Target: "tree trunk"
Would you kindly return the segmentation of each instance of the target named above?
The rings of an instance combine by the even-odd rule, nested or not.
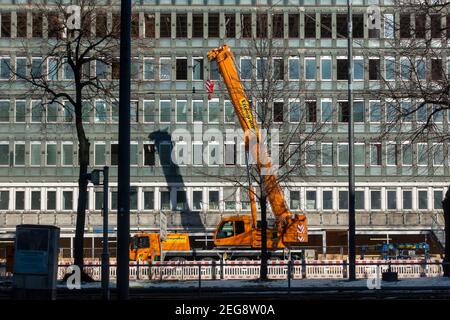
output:
[[[268,274],[267,263],[268,259],[267,242],[267,197],[264,191],[262,190],[260,199],[261,215],[261,258],[260,279],[264,281],[268,279]],[[262,184],[260,189],[264,189],[264,187]]]
[[[446,193],[444,200],[442,201],[444,214],[445,228],[445,253],[443,262],[443,266],[444,276],[446,277],[450,277],[450,187],[449,187]]]
[[[79,192],[77,206],[77,211],[76,228],[74,246],[74,264],[82,268],[84,255],[84,235],[85,219],[87,196],[87,188],[88,182],[86,176],[88,168],[89,160],[89,141],[85,138],[83,139],[79,139],[79,162],[80,166],[78,186],[79,188]]]

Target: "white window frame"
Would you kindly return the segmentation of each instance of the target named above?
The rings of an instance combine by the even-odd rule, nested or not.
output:
[[[58,145],[56,141],[46,141],[45,144],[45,166],[48,167],[56,167],[58,164]],[[48,161],[48,146],[51,145],[55,145],[56,147],[56,151],[55,149],[56,154],[55,165],[49,165],[47,159]]]
[[[165,123],[163,124],[170,123],[171,123],[170,119],[167,123],[167,121],[162,121],[161,119],[162,115],[161,108],[161,103],[164,102],[169,102],[169,118],[171,118],[171,114],[172,102],[171,100],[162,99],[161,101],[160,99],[158,105],[159,123]]]
[[[155,58],[153,57],[143,57],[143,61],[142,76],[143,81],[154,81],[156,77],[155,70],[156,72]],[[153,65],[153,69],[154,75],[153,79],[148,79],[145,77],[146,71],[146,63],[147,61],[151,61]]]
[[[107,164],[108,163],[107,158],[106,152],[107,152],[106,146],[106,142],[104,141],[95,141],[94,144],[94,156],[93,158],[94,162],[94,166],[103,166]],[[104,145],[105,147],[105,163],[103,164],[97,164],[96,153],[96,146],[98,145]],[[110,145],[114,143],[112,142],[111,142]]]
[[[159,64],[158,77],[159,81],[171,81],[172,76],[172,72],[171,57],[160,57],[159,60]],[[169,65],[169,70],[170,74],[169,75],[169,79],[163,79],[161,76],[161,75],[162,68],[163,64],[164,66]],[[168,64],[163,63],[163,61],[168,61]]]
[[[334,153],[333,147],[333,143],[329,142],[322,142],[320,147],[321,153],[320,151],[321,156],[320,163],[322,167],[332,167],[333,163],[333,151]],[[331,164],[324,164],[323,157],[324,154],[323,150],[325,145],[331,145]]]
[[[156,101],[154,100],[143,100],[143,123],[155,123],[156,111]],[[149,102],[153,102],[153,121],[145,121],[145,104]]]
[[[186,124],[188,120],[188,101],[186,100],[176,100],[175,103],[175,119],[177,124]],[[184,102],[185,104],[185,115],[186,121],[178,121],[178,103],[180,102]]]
[[[362,56],[353,56],[353,76],[353,80],[356,81],[364,81],[365,75],[364,57]],[[363,73],[362,78],[355,78],[355,61],[357,61],[358,60],[362,60],[362,69]]]
[[[287,69],[288,76],[288,80],[291,81],[299,81],[301,77],[300,59],[299,57],[295,56],[292,56],[288,57],[288,71]],[[290,67],[291,61],[293,61],[295,60],[297,61],[298,73],[298,78],[291,78],[291,75],[289,71],[290,71]]]
[[[304,80],[307,81],[316,81],[317,77],[317,64],[316,57],[304,57],[304,74],[303,72]],[[310,60],[315,62],[315,75],[314,79],[307,79],[306,75],[307,71],[306,64],[307,66],[307,61],[309,61]]]
[[[321,56],[320,59],[320,77],[321,81],[332,81],[333,77],[333,72],[332,57],[330,56]],[[323,78],[323,61],[325,60],[329,60],[331,65],[330,66],[330,77],[329,79]]]

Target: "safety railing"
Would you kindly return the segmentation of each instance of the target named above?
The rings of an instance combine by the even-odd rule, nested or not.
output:
[[[171,261],[167,262],[154,262],[154,264],[130,262],[129,273],[130,280],[174,281],[193,280],[213,280],[217,279],[228,280],[250,280],[260,278],[260,261]],[[293,261],[269,261],[267,267],[269,279],[279,280],[294,279],[346,279],[348,275],[348,263],[344,260],[318,260],[308,261],[297,260]],[[442,263],[440,260],[360,260],[356,262],[356,279],[364,279],[373,277],[389,270],[398,273],[398,278],[438,277],[443,275]],[[84,271],[95,280],[101,280],[101,264],[99,260],[84,266]],[[58,279],[62,279],[70,266],[69,262],[58,266]],[[116,264],[110,264],[110,279],[114,280],[116,276]]]

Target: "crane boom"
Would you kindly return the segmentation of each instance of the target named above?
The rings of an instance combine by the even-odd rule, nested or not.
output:
[[[224,45],[211,50],[208,54],[209,60],[215,60],[228,91],[235,111],[238,117],[239,122],[244,132],[244,141],[252,156],[256,161],[258,171],[265,169],[263,176],[263,182],[266,189],[269,202],[276,218],[279,232],[281,236],[286,235],[284,242],[307,242],[307,230],[306,217],[301,214],[293,215],[288,208],[281,187],[278,182],[276,176],[272,172],[272,165],[268,158],[267,151],[264,144],[261,140],[261,134],[252,111],[250,103],[248,99],[234,63],[234,58],[229,46]],[[295,241],[287,235],[288,231],[292,227],[296,228],[297,237]],[[252,216],[256,216],[256,212],[252,209]],[[249,198],[252,200],[252,193]]]

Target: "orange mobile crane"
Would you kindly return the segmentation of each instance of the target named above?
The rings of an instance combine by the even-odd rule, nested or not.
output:
[[[268,158],[267,151],[264,144],[261,140],[261,135],[248,99],[234,63],[234,58],[229,46],[224,45],[209,52],[208,57],[210,61],[215,60],[226,87],[244,133],[244,140],[247,160],[250,153],[256,164],[256,168],[260,174],[263,174],[263,183],[266,190],[268,199],[276,219],[274,228],[267,228],[267,248],[272,249],[282,249],[291,247],[308,241],[307,222],[306,216],[302,214],[292,214],[287,207],[283,192],[272,169],[272,165]],[[251,206],[251,216],[241,215],[223,217],[214,234],[214,243],[216,247],[240,247],[261,248],[261,231],[257,226],[257,212],[254,192],[249,177],[249,198]]]
[[[293,247],[308,241],[307,222],[306,216],[302,214],[292,214],[287,207],[283,193],[275,175],[271,173],[272,165],[268,159],[267,152],[264,145],[261,141],[261,136],[247,97],[234,64],[234,59],[229,47],[226,45],[209,51],[208,58],[216,61],[220,72],[228,90],[233,105],[241,126],[244,131],[244,139],[247,160],[249,152],[256,161],[257,170],[265,170],[263,177],[263,182],[266,189],[269,202],[276,219],[274,228],[267,228],[267,248],[274,251]],[[130,260],[145,260],[152,261],[161,259],[161,252],[167,250],[167,254],[175,259],[185,256],[190,256],[194,255],[211,257],[221,253],[228,253],[231,248],[235,253],[240,249],[245,249],[244,256],[257,256],[259,252],[252,252],[248,249],[261,249],[261,230],[257,225],[257,210],[254,192],[249,179],[249,196],[251,207],[251,215],[236,215],[223,217],[216,227],[214,234],[214,245],[216,249],[212,251],[206,250],[193,252],[189,244],[189,236],[185,234],[168,234],[166,240],[162,241],[157,233],[140,233],[132,237],[130,245]]]

